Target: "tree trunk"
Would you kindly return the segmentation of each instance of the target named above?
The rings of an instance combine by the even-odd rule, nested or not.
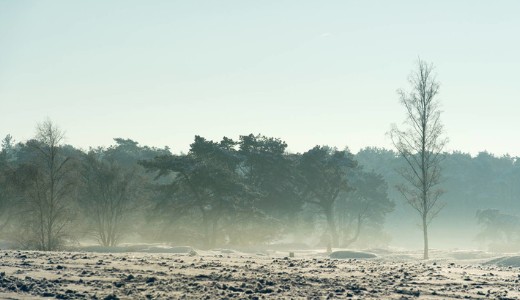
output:
[[[360,235],[361,228],[363,219],[361,214],[359,214],[357,220],[357,227],[354,235],[352,238],[345,240],[345,241],[342,246],[343,247],[347,247],[351,245],[353,243],[357,241]]]
[[[210,238],[209,227],[208,214],[203,207],[200,207],[200,208],[202,215],[202,220],[204,231],[204,243],[203,247],[206,249],[210,249]]]
[[[423,217],[423,229],[424,247],[424,255],[423,257],[425,260],[429,258],[428,251],[428,235],[427,220],[425,214]]]
[[[328,227],[330,233],[332,245],[333,247],[337,247],[338,245],[338,237],[334,220],[333,207],[333,205],[328,205],[325,209],[324,208],[327,221]]]

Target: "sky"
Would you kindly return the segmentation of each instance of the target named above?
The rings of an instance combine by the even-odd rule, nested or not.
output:
[[[144,145],[161,147],[169,146],[173,152],[186,151],[196,134],[216,141],[224,136],[234,138],[251,133],[277,137],[286,141],[291,152],[303,152],[316,145],[347,146],[354,152],[368,146],[392,148],[387,133],[393,123],[401,125],[406,115],[396,91],[409,88],[407,78],[419,57],[434,64],[440,87],[441,116],[449,142],[447,149],[476,154],[480,151],[520,156],[520,142],[518,138],[520,98],[519,70],[520,34],[520,1],[285,1],[281,0],[191,1],[50,1],[0,0],[0,138],[10,133],[18,142],[34,137],[36,124],[49,118],[66,131],[67,143],[83,148],[112,145],[115,137],[130,138]]]

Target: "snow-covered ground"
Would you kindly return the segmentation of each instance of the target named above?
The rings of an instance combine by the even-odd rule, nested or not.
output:
[[[388,299],[447,299],[451,298],[490,299],[520,299],[520,257],[512,255],[501,255],[477,251],[431,251],[431,260],[420,260],[422,252],[375,249],[363,252],[338,250],[329,256],[322,250],[305,250],[297,251],[283,250],[239,251],[228,249],[219,249],[204,251],[187,247],[173,247],[162,245],[135,245],[120,247],[109,253],[107,249],[88,247],[76,252],[49,252],[0,250],[0,299],[39,299],[46,298],[69,299],[185,299],[218,299],[231,298],[248,299],[277,298],[311,298]],[[289,252],[294,252],[294,257],[289,257]]]

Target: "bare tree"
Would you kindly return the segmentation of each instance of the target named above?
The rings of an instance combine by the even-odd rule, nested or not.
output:
[[[407,201],[421,216],[424,242],[424,259],[428,259],[428,226],[432,219],[438,214],[442,207],[438,200],[443,192],[438,186],[440,182],[440,163],[443,158],[442,152],[448,140],[443,136],[444,128],[440,121],[441,112],[437,98],[439,90],[439,85],[433,72],[434,66],[419,59],[417,63],[417,69],[411,73],[409,80],[411,91],[398,90],[400,101],[406,109],[406,124],[408,128],[402,132],[393,124],[390,134],[393,144],[402,158],[406,161],[406,166],[399,171],[406,183],[396,187]]]
[[[82,207],[93,224],[95,237],[102,246],[109,247],[117,246],[125,231],[129,226],[125,223],[130,215],[137,210],[137,206],[139,183],[136,167],[124,167],[109,155],[109,151],[102,149],[97,151],[91,150],[84,158],[82,177],[83,185],[81,200]]]
[[[63,154],[62,142],[65,133],[49,120],[37,125],[36,139],[28,142],[27,145],[34,154],[32,160],[25,169],[25,202],[26,206],[25,213],[26,217],[24,221],[25,231],[21,241],[24,247],[47,251],[56,250],[62,246],[67,234],[72,217],[70,203],[74,181],[72,174],[71,158]]]

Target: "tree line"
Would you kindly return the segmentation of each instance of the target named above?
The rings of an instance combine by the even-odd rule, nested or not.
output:
[[[393,210],[394,204],[388,196],[388,185],[381,175],[363,168],[348,149],[341,150],[326,146],[316,146],[303,153],[289,153],[285,142],[277,138],[251,134],[242,136],[235,140],[225,137],[218,141],[212,141],[196,135],[187,153],[173,154],[170,149],[142,146],[133,140],[116,138],[114,146],[91,148],[85,151],[63,143],[64,133],[56,124],[48,120],[37,125],[37,135],[28,141],[15,143],[9,134],[3,141],[0,156],[0,213],[2,237],[25,249],[56,250],[76,244],[81,240],[91,239],[103,246],[111,247],[131,238],[149,241],[187,243],[208,249],[222,245],[245,246],[272,243],[277,241],[308,242],[310,236],[315,237],[315,242],[335,246],[348,246],[357,241],[370,241],[372,236],[383,236],[384,216]]]
[[[333,234],[326,216],[332,216],[338,246],[377,246],[387,244],[390,238],[383,228],[400,226],[393,220],[412,218],[398,189],[392,188],[404,183],[398,171],[407,165],[397,152],[381,148],[364,148],[354,155],[347,150],[318,146],[304,153],[289,153],[285,142],[279,139],[257,135],[244,135],[235,141],[225,138],[216,143],[197,136],[186,154],[172,154],[171,149],[142,146],[133,140],[116,138],[112,146],[82,150],[63,143],[63,133],[52,123],[44,122],[34,139],[18,143],[9,135],[3,139],[0,155],[0,237],[21,248],[49,250],[58,249],[89,239],[105,246],[113,246],[134,239],[150,242],[169,242],[206,247],[230,245],[239,246],[280,242],[320,243],[324,247]],[[520,160],[511,156],[496,156],[484,151],[475,156],[456,151],[446,154],[442,164],[444,179],[439,186],[448,192],[442,198],[447,207],[440,213],[435,226],[468,235],[468,242],[474,239],[490,250],[515,251],[520,248]],[[330,199],[337,194],[330,214]]]

